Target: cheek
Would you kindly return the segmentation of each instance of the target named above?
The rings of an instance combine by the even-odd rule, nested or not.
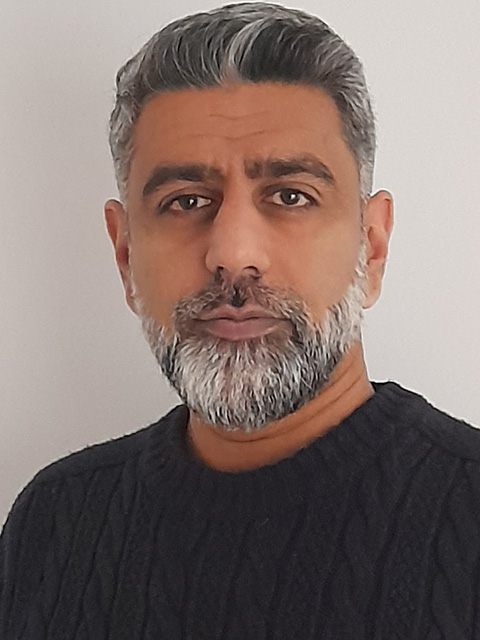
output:
[[[140,242],[138,239],[132,243],[130,259],[131,272],[137,289],[148,314],[162,323],[167,323],[175,305],[182,296],[189,295],[201,288],[202,283],[197,282],[200,270],[195,262],[195,258],[192,251],[185,248],[174,247],[168,243],[156,241],[150,237]]]
[[[301,249],[297,248],[289,261],[287,280],[289,284],[305,301],[316,319],[321,318],[326,310],[342,298],[347,288],[354,278],[359,255],[360,238],[358,233],[349,232],[315,237],[305,241]]]

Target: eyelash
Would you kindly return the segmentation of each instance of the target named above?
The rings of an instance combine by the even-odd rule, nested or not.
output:
[[[208,200],[210,201],[209,205],[205,205],[202,207],[195,207],[195,209],[200,209],[210,205],[213,199],[196,194],[192,193],[193,194],[182,194],[166,200],[165,202],[160,203],[157,209],[159,213],[163,213],[170,210],[175,214],[189,211],[186,209],[181,209],[177,210],[171,209],[172,205],[176,202],[183,198],[187,199],[192,198]]]
[[[214,199],[193,193],[188,193],[173,197],[160,204],[157,208],[158,213],[163,213],[169,210],[175,214],[184,213],[190,211],[199,210],[210,206]],[[284,206],[287,208],[297,209],[308,208],[308,207],[318,205],[317,200],[303,191],[302,190],[289,187],[282,187],[270,192],[269,197],[271,197],[277,194],[288,192],[304,198],[307,202],[301,205],[290,205],[286,203],[278,204],[275,206]],[[172,205],[180,200],[180,198],[193,198],[210,201],[208,205],[204,205],[200,207],[195,207],[191,210],[187,209],[171,209]]]
[[[306,193],[300,189],[289,187],[283,187],[279,189],[276,189],[270,193],[270,197],[277,194],[288,192],[297,196],[301,196],[307,201],[306,204],[294,206],[290,206],[286,203],[282,203],[277,206],[284,206],[288,208],[303,208],[318,204],[316,200],[311,196]]]

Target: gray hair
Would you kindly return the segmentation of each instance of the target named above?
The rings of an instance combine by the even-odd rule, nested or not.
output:
[[[116,78],[116,102],[111,115],[109,140],[120,198],[125,201],[133,147],[133,132],[142,108],[151,96],[167,91],[191,88],[206,88],[234,82],[278,82],[309,85],[323,89],[335,102],[341,118],[344,138],[357,164],[361,197],[366,198],[372,189],[375,148],[375,123],[370,99],[361,63],[349,46],[323,20],[300,11],[266,3],[229,4],[214,10],[185,17],[169,24],[153,36],[140,51],[121,67]]]

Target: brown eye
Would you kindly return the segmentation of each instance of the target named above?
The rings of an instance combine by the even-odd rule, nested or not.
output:
[[[184,212],[200,210],[200,209],[211,206],[213,199],[193,194],[184,194],[169,198],[160,203],[156,208],[157,214],[162,214],[170,212],[173,214],[180,214]]]
[[[211,204],[211,199],[191,194],[184,195],[178,196],[170,202],[167,208],[178,211],[188,211],[202,208]]]
[[[279,190],[272,195],[272,203],[282,206],[295,207],[302,207],[314,203],[313,199],[305,194],[300,190],[288,188],[284,188]]]

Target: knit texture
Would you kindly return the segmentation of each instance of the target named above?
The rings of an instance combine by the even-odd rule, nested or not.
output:
[[[41,471],[18,497],[0,537],[0,638],[8,640],[480,640],[480,431],[432,407],[420,396],[392,382],[372,383],[376,393],[342,422],[304,448],[277,463],[242,472],[223,472],[209,468],[191,454],[186,439],[188,409],[180,404],[157,423],[135,433],[73,454]]]

